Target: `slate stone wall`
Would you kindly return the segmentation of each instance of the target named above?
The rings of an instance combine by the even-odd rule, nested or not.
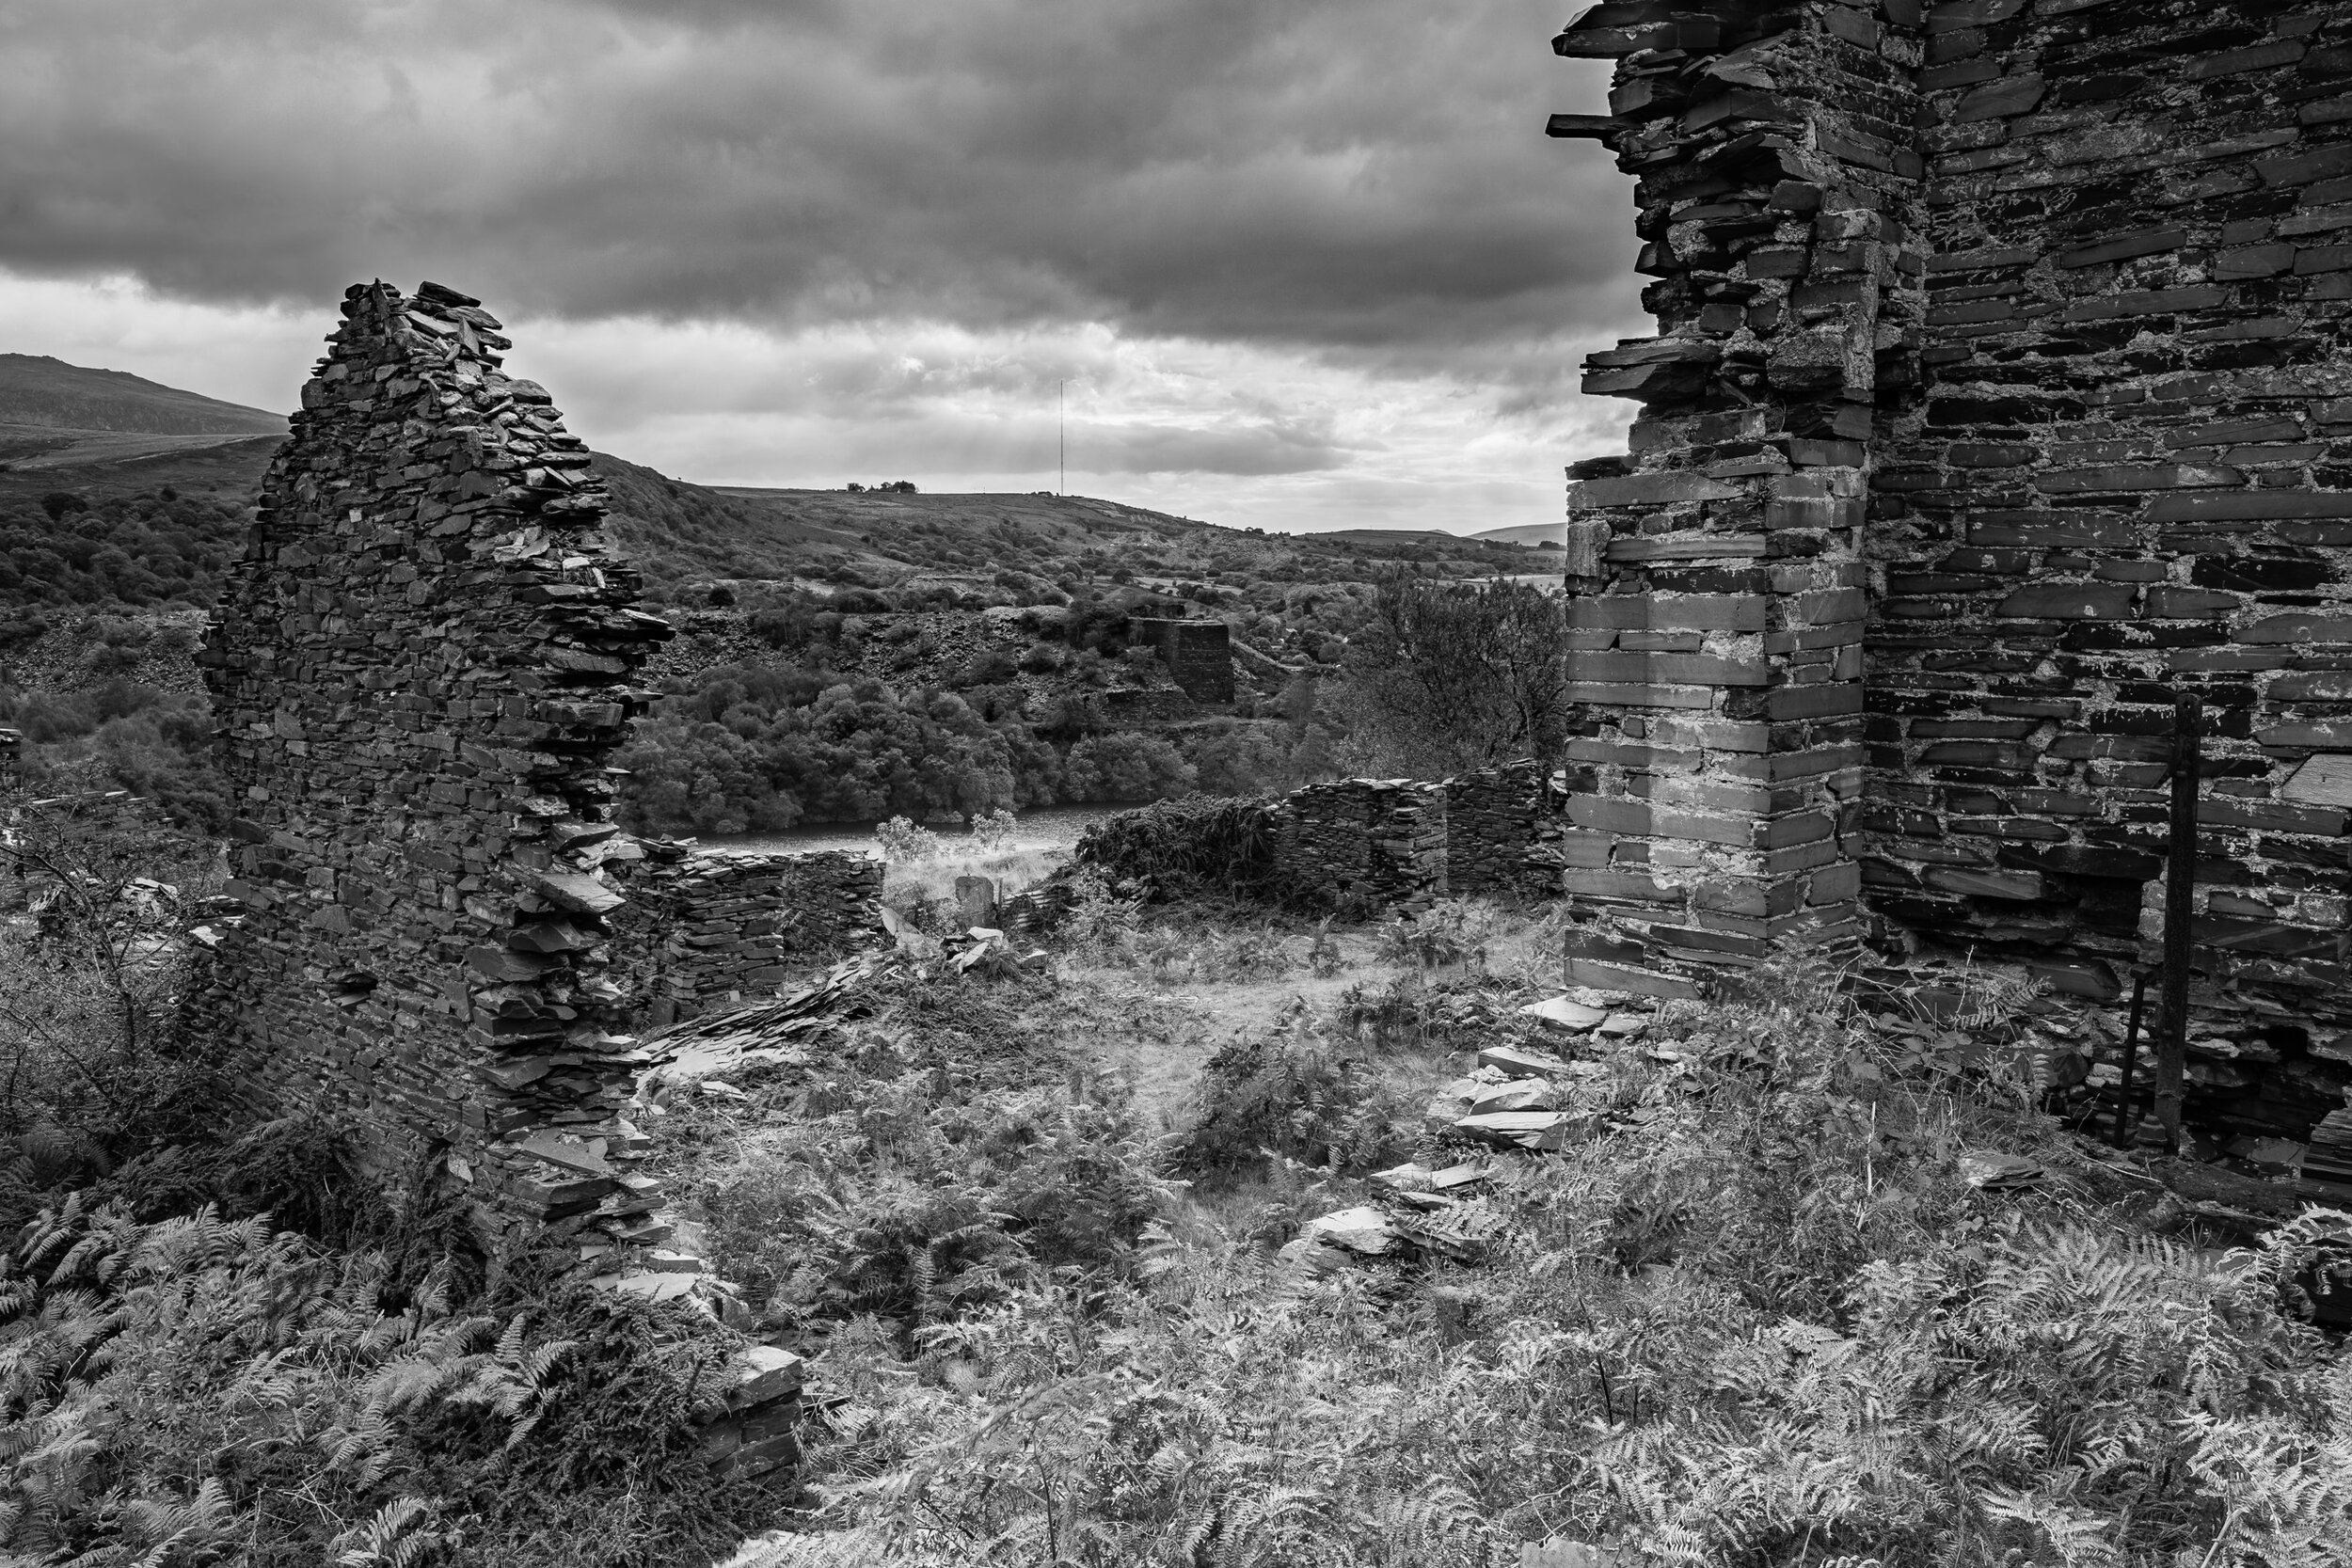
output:
[[[675,844],[651,842],[623,879],[630,904],[613,916],[615,977],[627,989],[632,1018],[650,1030],[776,991],[800,974],[880,941],[883,862],[850,850],[778,854],[704,854]]]
[[[1447,895],[1447,787],[1408,781],[1355,779],[1307,786],[1279,799],[1270,807],[1275,838],[1275,880],[1288,896],[1366,911],[1417,912]]]
[[[267,478],[260,514],[199,656],[217,715],[218,758],[235,791],[231,884],[246,911],[223,935],[204,1008],[232,1045],[254,1100],[271,1110],[348,1115],[388,1178],[428,1157],[471,1192],[485,1223],[603,1215],[616,1235],[656,1206],[621,1166],[633,1143],[619,1116],[647,1053],[624,1028],[603,922],[621,903],[604,862],[637,851],[612,822],[606,762],[645,698],[629,679],[667,625],[629,607],[637,583],[603,536],[604,496],[544,389],[501,372],[498,324],[469,297],[428,284],[413,299],[381,284],[355,288]],[[545,1159],[524,1146],[552,1138],[576,1158]]]
[[[1556,847],[1563,826],[1558,819],[1561,799],[1557,791],[1545,789],[1539,766],[1530,759],[1445,780],[1446,886],[1451,896],[1493,894],[1555,897],[1562,892]]]
[[[1892,424],[1875,487],[1873,545],[1885,577],[1871,636],[1874,760],[1887,782],[1874,876],[1888,920],[1954,929],[2031,960],[2064,990],[2110,996],[2161,925],[2158,893],[2171,700],[2177,691],[2201,696],[2212,726],[2200,829],[2196,935],[2213,970],[2257,1012],[2341,1023],[2352,1004],[2344,958],[2352,734],[2352,8],[2246,4],[2042,5],[1931,12],[1923,87],[1931,306],[1922,340],[1923,388]]]
[[[1829,4],[1785,8],[1631,4],[1595,7],[1554,43],[1563,55],[1620,57],[1609,117],[1555,116],[1554,135],[1600,136],[1634,176],[1645,298],[1661,331],[1589,358],[1584,388],[1640,401],[1627,455],[1571,469],[1565,565],[1577,646],[1569,660],[1589,721],[1568,755],[1579,769],[1566,806],[1565,889],[1584,922],[1568,939],[1571,981],[1677,996],[1697,995],[1705,969],[1755,960],[1785,941],[1851,953],[1863,934],[1853,805],[1861,794],[1867,474],[1882,393],[1910,373],[1901,344],[1920,315],[1925,254],[1915,212],[1923,164],[1913,144],[1921,44],[1916,11]]]
[[[1641,401],[1627,455],[1571,469],[1566,567],[1591,721],[1572,754],[1565,884],[1587,920],[1586,977],[1671,993],[1776,936],[1898,955],[1940,943],[2027,962],[2060,990],[2108,1000],[2155,950],[2172,698],[2194,691],[2212,720],[2198,850],[2196,1021],[2213,1089],[2240,1094],[2249,1127],[2299,1125],[2340,1091],[2352,1016],[2345,932],[2352,899],[2352,8],[2258,0],[1812,0],[1761,7],[1634,2],[1589,9],[1554,44],[1561,55],[1618,60],[1608,116],[1555,115],[1553,135],[1601,139],[1633,176],[1656,336],[1592,356],[1586,388]]]

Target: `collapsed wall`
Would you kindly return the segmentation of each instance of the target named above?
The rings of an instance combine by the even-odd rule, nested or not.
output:
[[[1232,704],[1236,694],[1231,628],[1223,620],[1156,617],[1130,617],[1126,626],[1135,644],[1153,647],[1175,684],[1196,702],[1206,704]]]
[[[618,869],[629,904],[607,922],[613,928],[614,981],[623,990],[629,1015],[653,1030],[774,992],[811,964],[841,957],[875,940],[885,868],[881,859],[854,851],[713,854],[677,843],[644,842],[641,859]]]

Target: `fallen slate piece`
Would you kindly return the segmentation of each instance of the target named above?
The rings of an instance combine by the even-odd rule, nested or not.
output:
[[[1403,1194],[1440,1195],[1468,1188],[1484,1182],[1493,1175],[1490,1167],[1478,1162],[1463,1163],[1435,1169],[1415,1162],[1406,1163],[1372,1175],[1369,1180],[1392,1192]]]
[[[1482,1048],[1477,1056],[1477,1066],[1494,1068],[1515,1077],[1549,1077],[1565,1073],[1571,1065],[1561,1058],[1543,1053],[1504,1044]]]
[[[1293,1273],[1311,1278],[1321,1278],[1358,1264],[1362,1260],[1357,1255],[1311,1236],[1301,1236],[1288,1243],[1278,1251],[1277,1262]]]
[[[1561,1091],[1546,1078],[1534,1077],[1509,1081],[1486,1089],[1472,1101],[1471,1114],[1476,1115],[1526,1111],[1549,1111],[1556,1109],[1561,1101]]]
[[[1628,1013],[1612,1013],[1603,1020],[1595,1030],[1596,1035],[1601,1037],[1615,1039],[1632,1038],[1645,1031],[1649,1022],[1646,1018]]]
[[[1340,1211],[1308,1222],[1303,1231],[1304,1237],[1362,1256],[1379,1256],[1391,1250],[1397,1241],[1394,1224],[1386,1213],[1375,1208],[1366,1205]]]
[[[1605,1009],[1581,1004],[1564,995],[1520,1007],[1518,1011],[1553,1027],[1574,1033],[1588,1031],[1602,1023],[1610,1016]]]
[[[2034,1160],[1993,1150],[1966,1150],[1959,1156],[1959,1168],[1963,1179],[1973,1187],[1983,1189],[2010,1189],[2029,1185],[2042,1180],[2047,1173],[2044,1165]]]
[[[1454,1129],[1500,1147],[1512,1147],[1537,1151],[1552,1151],[1564,1148],[1568,1128],[1578,1118],[1557,1110],[1472,1114],[1454,1122]]]
[[[1453,1081],[1437,1091],[1424,1112],[1424,1126],[1432,1133],[1455,1124],[1461,1117],[1470,1114],[1473,1101],[1487,1085],[1476,1079],[1465,1077]]]
[[[581,914],[600,915],[620,907],[625,901],[623,896],[594,877],[579,873],[556,872],[536,874],[532,879],[537,890],[559,908]]]

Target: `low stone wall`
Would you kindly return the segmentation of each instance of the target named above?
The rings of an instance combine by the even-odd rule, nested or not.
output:
[[[850,851],[761,854],[712,854],[664,842],[651,842],[627,877],[630,907],[616,923],[613,966],[642,1028],[657,1028],[758,995],[769,994],[810,968],[832,960],[878,940],[884,865],[877,859]]]
[[[1413,913],[1447,895],[1447,786],[1400,780],[1347,780],[1304,787],[1281,799],[1271,810],[1276,837],[1274,887],[1301,901]]]
[[[1446,885],[1452,896],[1480,893],[1554,896],[1561,892],[1558,854],[1552,847],[1562,828],[1557,787],[1547,787],[1538,764],[1527,760],[1445,780]]]

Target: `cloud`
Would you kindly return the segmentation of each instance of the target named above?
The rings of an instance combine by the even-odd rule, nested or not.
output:
[[[919,319],[986,330],[1099,321],[1142,336],[1242,341],[1429,359],[1468,347],[1589,336],[1629,313],[1631,239],[1622,181],[1593,147],[1546,142],[1543,113],[1595,92],[1593,67],[1554,61],[1545,43],[1559,18],[1550,0],[17,0],[0,12],[0,265],[40,276],[133,275],[172,296],[234,304],[329,300],[352,277],[442,278],[522,315],[739,320],[787,330],[848,321]]]
[[[546,382],[576,428],[603,449],[707,483],[820,486],[905,477],[931,489],[1030,490],[1057,483],[1065,391],[1071,487],[1224,522],[1280,529],[1379,525],[1473,530],[1558,517],[1562,463],[1618,448],[1629,405],[1576,392],[1581,356],[1640,325],[1628,184],[1596,146],[1543,138],[1546,112],[1597,106],[1606,70],[1549,55],[1555,0],[0,0],[0,347],[120,369],[257,406],[288,408],[351,279],[440,280],[483,296],[516,334],[515,370]]]

